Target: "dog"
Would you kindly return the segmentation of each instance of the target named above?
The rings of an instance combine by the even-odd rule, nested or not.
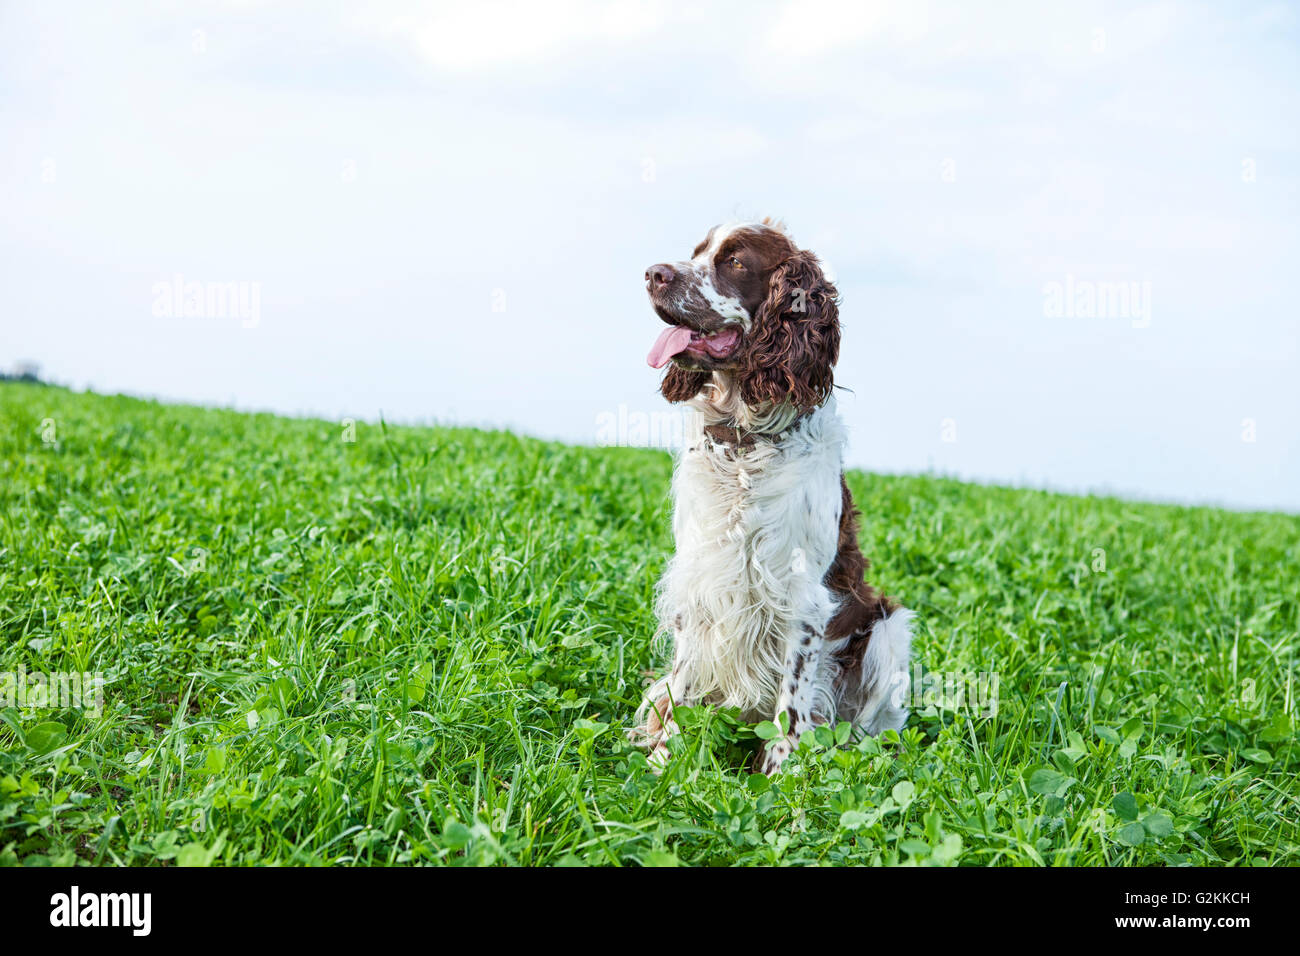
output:
[[[768,775],[778,771],[805,731],[821,723],[850,722],[856,736],[903,728],[913,613],[865,583],[866,560],[858,548],[858,512],[843,476],[842,455],[846,434],[831,391],[840,342],[839,296],[815,255],[796,246],[781,222],[766,220],[712,228],[688,261],[653,265],[644,273],[650,302],[666,326],[647,355],[652,368],[669,367],[659,387],[664,398],[692,409],[672,478],[674,553],[659,584],[656,611],[661,630],[672,635],[673,654],[670,672],[648,687],[632,737],[650,750],[651,765],[660,770],[671,756],[666,741],[680,730],[672,712],[675,705],[735,707],[746,722],[773,720],[782,731],[756,754],[755,767]]]

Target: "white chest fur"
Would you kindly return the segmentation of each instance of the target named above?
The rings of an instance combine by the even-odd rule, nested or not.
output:
[[[667,683],[675,699],[740,707],[749,715],[769,716],[778,696],[783,665],[790,641],[800,639],[804,626],[823,630],[835,611],[835,602],[822,582],[836,554],[842,498],[840,484],[844,430],[831,400],[805,417],[778,442],[762,439],[744,450],[712,442],[704,433],[704,420],[696,411],[688,428],[686,449],[677,462],[673,480],[675,553],[661,581],[658,608],[660,622],[675,635],[674,666]]]

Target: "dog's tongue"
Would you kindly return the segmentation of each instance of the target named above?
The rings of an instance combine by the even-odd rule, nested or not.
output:
[[[648,364],[652,367],[658,369],[667,364],[673,356],[685,350],[692,340],[692,330],[682,326],[672,326],[662,332],[652,347],[647,358]]]

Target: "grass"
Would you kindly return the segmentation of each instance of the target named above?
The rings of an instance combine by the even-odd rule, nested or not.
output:
[[[725,712],[693,711],[669,771],[657,778],[622,737],[654,659],[652,593],[668,551],[668,455],[651,450],[574,448],[494,432],[356,424],[353,442],[340,425],[0,383],[0,673],[101,672],[103,708],[0,706],[0,862],[11,864],[690,864],[1235,865],[1300,863],[1300,756],[1295,735],[1300,518],[1175,507],[968,485],[946,479],[850,474],[875,581],[919,612],[915,657],[929,687],[954,674],[998,674],[997,714],[949,700],[922,702],[902,735],[839,748],[829,727],[808,736],[783,775],[771,781],[745,771],[756,733]]]

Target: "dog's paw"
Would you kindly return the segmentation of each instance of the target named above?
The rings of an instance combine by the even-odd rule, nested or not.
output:
[[[671,757],[671,753],[665,741],[660,741],[654,744],[647,758],[650,769],[656,776],[661,774],[666,767]]]
[[[780,772],[785,761],[795,749],[797,743],[789,736],[769,742],[763,748],[756,763],[757,770],[766,775],[771,776]]]
[[[635,746],[646,751],[649,768],[655,775],[661,774],[671,756],[667,743],[669,730],[653,718],[649,723],[636,726],[626,731],[629,741]]]

